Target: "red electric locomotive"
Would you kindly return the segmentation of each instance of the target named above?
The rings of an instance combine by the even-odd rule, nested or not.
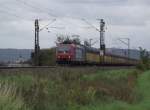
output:
[[[57,62],[59,63],[63,63],[72,61],[74,57],[74,49],[75,45],[73,44],[66,44],[68,45],[64,44],[66,45],[62,44],[58,44],[56,54]]]
[[[57,46],[56,55],[57,63],[59,64],[63,64],[68,63],[66,64],[71,63],[81,63],[85,62],[85,50],[84,46],[72,44],[58,44]]]

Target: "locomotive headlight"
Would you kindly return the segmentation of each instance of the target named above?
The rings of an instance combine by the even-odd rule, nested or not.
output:
[[[69,55],[69,60],[71,58]]]

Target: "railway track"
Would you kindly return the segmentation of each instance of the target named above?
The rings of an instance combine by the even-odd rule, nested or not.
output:
[[[0,69],[42,69],[46,68],[44,69],[49,68],[89,68],[96,67],[100,69],[106,69],[104,70],[110,69],[108,70],[113,69],[132,69],[136,67],[134,66],[27,66],[23,67],[17,66],[7,67],[9,66],[0,66]]]

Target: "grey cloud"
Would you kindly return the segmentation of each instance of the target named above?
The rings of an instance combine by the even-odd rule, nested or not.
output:
[[[66,3],[76,3],[89,4],[89,3],[92,4],[98,4],[96,3],[101,4],[106,4],[110,5],[111,3],[111,5],[116,4],[117,5],[118,4],[125,3],[129,0],[58,0],[58,1]]]
[[[40,33],[40,44],[42,48],[47,48],[55,45],[56,33],[75,34],[80,34],[82,39],[93,37],[99,37],[99,33],[92,29],[84,29],[80,27],[85,27],[90,26],[81,20],[81,18],[85,18],[90,22],[97,27],[99,27],[98,21],[95,20],[98,18],[104,18],[107,25],[106,36],[107,46],[111,46],[112,42],[112,38],[120,37],[123,35],[128,35],[128,36],[132,35],[136,37],[131,37],[131,44],[134,46],[140,45],[146,48],[150,48],[149,43],[150,37],[149,39],[150,34],[149,30],[150,24],[150,10],[149,6],[150,2],[149,0],[21,0],[30,4],[43,10],[44,11],[37,10],[31,7],[25,5],[15,0],[0,0],[3,5],[0,8],[0,26],[1,24],[0,31],[0,48],[10,47],[19,48],[33,48],[34,44],[33,45],[34,35],[34,18],[41,18],[40,27],[50,22],[49,20],[53,19],[55,14],[57,16],[57,20],[52,26],[64,26],[67,28],[64,30],[50,29],[51,33],[47,33],[47,29]],[[8,13],[2,12],[1,13],[1,9],[7,11]],[[12,16],[13,13],[19,17]],[[51,13],[52,15],[47,14]]]

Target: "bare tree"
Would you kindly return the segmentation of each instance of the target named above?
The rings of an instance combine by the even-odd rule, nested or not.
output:
[[[56,43],[59,44],[79,44],[80,46],[81,42],[79,38],[79,36],[75,36],[73,35],[72,37],[68,35],[64,35],[60,34],[61,35],[57,35],[57,39]]]

